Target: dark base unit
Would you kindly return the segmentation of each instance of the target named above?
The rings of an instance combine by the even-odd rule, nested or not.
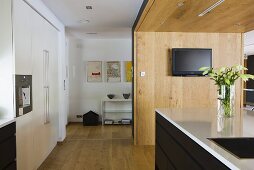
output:
[[[246,91],[246,103],[254,103],[254,91]],[[254,80],[253,79],[253,81],[254,81]]]
[[[198,169],[202,170],[206,169],[207,170],[212,170],[219,169],[221,170],[226,169],[230,169],[204,149],[194,141],[182,132],[176,127],[160,115],[161,114],[156,113],[156,141],[155,170],[171,170],[176,169],[181,170],[192,169],[198,170]]]
[[[0,128],[0,170],[4,169],[5,170],[16,170],[16,131],[16,126],[15,122]]]
[[[3,169],[6,170],[16,170],[17,168],[16,161],[15,161],[10,164],[5,168]]]

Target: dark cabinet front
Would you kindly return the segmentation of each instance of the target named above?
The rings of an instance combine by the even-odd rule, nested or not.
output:
[[[173,169],[182,170],[191,169],[195,170],[204,169],[210,170],[219,169],[230,169],[227,167],[212,155],[204,149],[182,132],[176,127],[160,115],[161,114],[156,113],[156,151],[155,170],[169,170]]]
[[[159,145],[156,145],[156,157],[155,155],[156,159],[155,161],[156,163],[156,170],[176,169],[175,168],[173,165],[168,159],[166,155],[162,149]]]
[[[15,122],[0,128],[0,170],[16,170],[16,134],[15,136],[16,130],[16,126]]]

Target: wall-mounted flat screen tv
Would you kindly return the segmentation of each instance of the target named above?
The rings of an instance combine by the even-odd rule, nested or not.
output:
[[[172,51],[172,72],[174,76],[202,76],[202,71],[199,71],[199,68],[202,67],[212,67],[212,49],[208,49],[190,48],[173,48]]]

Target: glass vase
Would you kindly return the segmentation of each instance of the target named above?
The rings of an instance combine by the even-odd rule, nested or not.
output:
[[[235,108],[235,85],[222,85],[218,87],[218,116],[223,117],[232,117],[234,116]]]

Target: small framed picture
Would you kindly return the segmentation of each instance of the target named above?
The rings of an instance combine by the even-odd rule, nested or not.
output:
[[[132,82],[132,61],[125,61],[125,81],[128,82]]]
[[[102,62],[100,61],[88,61],[87,64],[87,82],[102,82]]]
[[[109,61],[106,63],[107,77],[107,82],[121,82],[121,65],[120,61]]]

